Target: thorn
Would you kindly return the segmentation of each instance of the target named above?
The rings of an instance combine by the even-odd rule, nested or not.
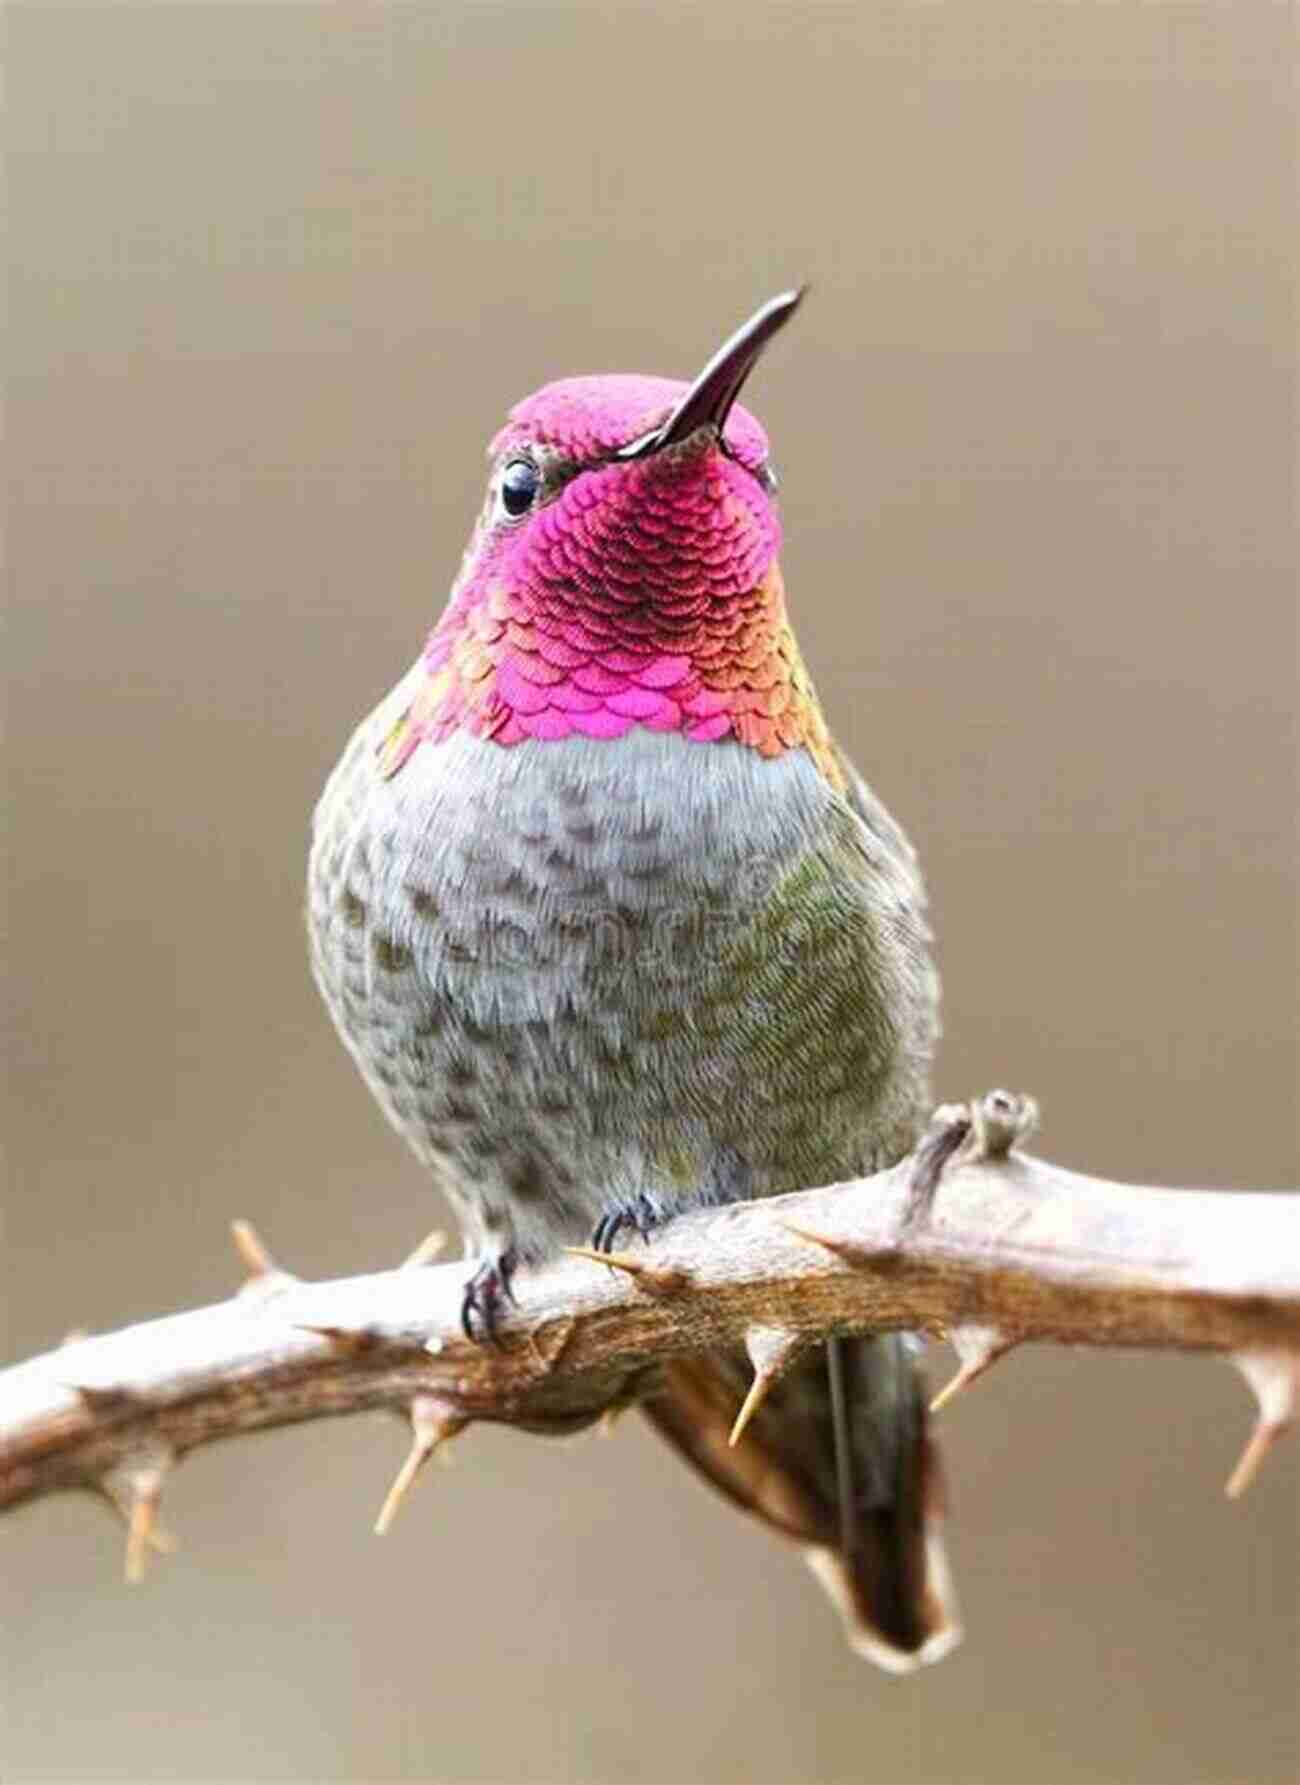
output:
[[[929,1402],[929,1411],[931,1415],[938,1414],[980,1374],[980,1367],[962,1364],[945,1385]]]
[[[119,1486],[96,1482],[93,1486],[97,1496],[103,1499],[122,1523],[129,1528],[131,1523],[132,1505],[129,1493],[124,1494]],[[178,1540],[171,1532],[155,1522],[149,1526],[146,1535],[148,1546],[158,1555],[173,1555],[179,1548]]]
[[[806,1342],[801,1335],[779,1327],[759,1325],[748,1329],[745,1336],[745,1347],[755,1373],[748,1392],[736,1418],[729,1437],[729,1445],[734,1447],[775,1384],[787,1370],[796,1355],[805,1348]]]
[[[411,1253],[403,1259],[399,1268],[404,1269],[420,1268],[429,1264],[444,1251],[447,1241],[446,1234],[439,1230],[432,1230]]]
[[[785,1221],[778,1221],[778,1225],[803,1242],[814,1245],[830,1253],[850,1266],[857,1266],[878,1255],[850,1242],[818,1234]]]
[[[375,1535],[385,1535],[390,1528],[402,1502],[422,1467],[438,1446],[461,1431],[468,1422],[464,1417],[451,1411],[447,1402],[434,1395],[418,1395],[410,1405],[410,1420],[413,1435],[410,1449],[389,1490],[374,1526]]]
[[[653,1268],[632,1254],[613,1251],[606,1252],[592,1247],[574,1245],[563,1248],[571,1256],[582,1257],[638,1277],[648,1274]]]
[[[230,1231],[235,1248],[250,1280],[282,1274],[260,1236],[250,1222],[241,1217],[231,1221]]]
[[[1232,1359],[1254,1393],[1260,1411],[1256,1425],[1225,1487],[1227,1498],[1239,1499],[1251,1484],[1274,1443],[1295,1423],[1300,1402],[1300,1354],[1278,1352],[1240,1352],[1232,1355]]]
[[[574,1245],[563,1248],[566,1254],[591,1260],[634,1277],[650,1292],[669,1294],[680,1291],[689,1281],[688,1273],[678,1268],[666,1268],[651,1264],[631,1253],[599,1250],[591,1247]]]
[[[128,1584],[138,1584],[144,1577],[148,1549],[170,1554],[176,1547],[175,1539],[156,1524],[163,1482],[175,1458],[170,1450],[160,1447],[152,1451],[124,1459],[95,1484],[126,1523],[127,1533],[124,1562],[124,1578]]]
[[[1024,1141],[1037,1129],[1039,1117],[1038,1105],[1032,1097],[1010,1093],[1004,1090],[993,1090],[970,1105],[972,1137],[975,1155],[987,1159],[1005,1158],[1014,1146]]]
[[[235,1247],[246,1273],[236,1295],[254,1301],[268,1300],[300,1280],[277,1264],[254,1227],[246,1220],[238,1219],[231,1222],[231,1232]]]
[[[959,1369],[931,1401],[929,1411],[935,1415],[1012,1348],[1017,1343],[993,1327],[972,1324],[953,1327],[947,1335],[959,1361]]]
[[[774,1385],[777,1375],[759,1372],[754,1375],[749,1389],[735,1420],[728,1439],[729,1446],[735,1448],[746,1428]]]
[[[161,1481],[155,1487],[140,1491],[132,1504],[128,1524],[124,1572],[125,1581],[129,1584],[137,1584],[143,1580],[147,1550],[154,1532]]]

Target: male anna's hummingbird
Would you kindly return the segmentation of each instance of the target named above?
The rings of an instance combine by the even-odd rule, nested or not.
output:
[[[488,494],[447,605],[416,664],[352,737],[315,813],[308,916],[315,973],[331,1014],[372,1092],[451,1201],[475,1266],[463,1302],[467,1331],[489,1337],[513,1272],[577,1240],[608,1247],[624,1228],[646,1233],[686,1209],[850,1179],[893,1163],[912,1147],[926,1112],[938,999],[920,879],[910,844],[831,739],[785,612],[773,475],[763,428],[735,399],[761,352],[800,302],[795,292],[770,301],[720,349],[693,384],[631,374],[560,379],[519,404],[491,445]],[[939,1533],[939,1483],[908,1335],[834,1341],[794,1365],[731,1448],[726,1440],[750,1378],[744,1357],[722,1354],[666,1367],[644,1410],[660,1431],[726,1495],[805,1547],[860,1652],[898,1672],[946,1652],[958,1635]]]

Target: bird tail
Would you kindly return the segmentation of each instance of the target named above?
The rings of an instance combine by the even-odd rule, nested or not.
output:
[[[721,1493],[805,1549],[806,1559],[841,1614],[853,1650],[893,1673],[909,1672],[950,1652],[961,1635],[942,1539],[942,1491],[937,1453],[926,1429],[926,1409],[910,1336],[890,1334],[837,1341],[798,1364],[774,1387],[733,1448],[728,1437],[747,1388],[748,1369],[741,1354],[716,1354],[667,1365],[662,1390],[644,1405],[651,1422]]]

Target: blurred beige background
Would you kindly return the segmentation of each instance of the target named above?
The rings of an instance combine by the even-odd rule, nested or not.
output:
[[[1154,1181],[1273,1186],[1297,1177],[1292,14],[1275,0],[1214,4],[523,5],[57,4],[9,6],[11,609],[7,644],[12,911],[8,1354],[228,1293],[237,1279],[225,1224],[244,1212],[298,1271],[341,1274],[394,1260],[443,1215],[341,1053],[308,981],[299,908],[308,811],[349,726],[412,658],[441,601],[479,497],[483,445],[511,399],[572,370],[689,372],[757,300],[801,277],[816,294],[753,386],[784,476],[787,585],[833,722],[924,851],[940,929],[948,1021],[940,1090],[1031,1087],[1046,1108],[1043,1150],[1064,1163]],[[1251,1416],[1245,1388],[1222,1363],[1037,1350],[1014,1358],[944,1419],[967,1646],[941,1669],[898,1683],[854,1660],[800,1565],[718,1503],[636,1424],[563,1446],[477,1431],[424,1482],[386,1543],[367,1532],[404,1440],[392,1420],[308,1427],[195,1456],[176,1479],[166,1514],[186,1547],[135,1592],[120,1586],[120,1537],[89,1501],[37,1505],[5,1528],[8,1780],[988,1781],[993,1785],[1289,1779],[1295,1758],[1297,1451],[1280,1455],[1242,1507],[1220,1493]]]

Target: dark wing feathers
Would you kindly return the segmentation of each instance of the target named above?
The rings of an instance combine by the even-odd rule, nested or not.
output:
[[[853,1647],[892,1671],[906,1671],[949,1650],[959,1633],[939,1537],[940,1495],[936,1460],[925,1432],[925,1412],[909,1341],[902,1334],[840,1342],[847,1376],[854,1503],[845,1516],[839,1502],[835,1441],[825,1353],[821,1351],[797,1365],[775,1386],[733,1449],[728,1438],[748,1385],[749,1367],[742,1354],[714,1354],[671,1364],[664,1370],[662,1388],[642,1409],[658,1430],[719,1492],[781,1534],[801,1544],[842,1613]]]
[[[889,1669],[903,1672],[948,1652],[960,1635],[940,1534],[942,1492],[937,1458],[926,1431],[926,1412],[911,1338],[896,1333],[835,1342],[843,1389],[843,1422],[836,1421],[826,1351],[802,1360],[774,1387],[733,1449],[729,1434],[748,1387],[750,1367],[742,1353],[716,1354],[671,1364],[644,1412],[664,1437],[725,1497],[805,1548],[810,1562],[842,1613],[854,1648]],[[863,873],[886,875],[902,895],[916,949],[928,953],[924,890],[913,851],[900,828],[841,754],[847,804],[861,825]],[[935,1011],[922,1014],[923,1046],[928,1054],[937,1020]]]

